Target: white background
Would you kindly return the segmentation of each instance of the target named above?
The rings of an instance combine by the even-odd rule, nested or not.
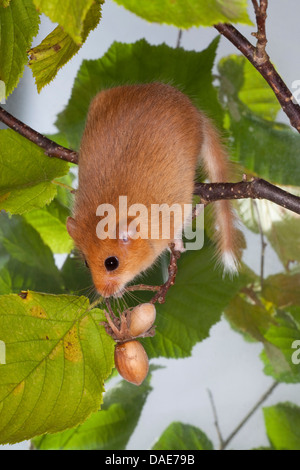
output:
[[[137,428],[129,441],[128,449],[148,449],[172,420],[192,424],[202,429],[217,447],[218,443],[212,411],[207,392],[208,387],[214,396],[223,436],[227,437],[272,383],[272,379],[263,374],[263,365],[259,358],[262,348],[260,344],[248,343],[237,333],[233,332],[227,322],[223,320],[212,328],[210,337],[195,347],[191,358],[180,360],[158,359],[152,362],[166,367],[153,373],[152,384],[153,390],[144,408]],[[103,8],[103,18],[98,28],[90,36],[78,54],[59,73],[53,82],[37,94],[31,72],[27,67],[18,88],[7,101],[6,109],[43,134],[56,132],[54,125],[56,116],[68,102],[75,76],[83,59],[97,59],[105,53],[113,41],[133,42],[144,37],[151,45],[164,42],[170,46],[176,47],[178,30],[174,27],[151,24],[137,17],[111,1],[107,0]],[[299,42],[300,37],[299,26],[300,6],[298,0],[270,0],[267,28],[269,41],[267,50],[289,88],[294,80],[300,79]],[[229,449],[247,449],[268,444],[264,429],[263,416],[260,408],[229,444]],[[218,33],[212,28],[193,28],[183,33],[181,45],[186,49],[199,51],[205,48]],[[300,405],[300,385],[292,386],[281,384],[266,402],[265,406],[289,400]],[[245,260],[253,270],[259,271],[260,241],[255,235],[245,232],[251,249],[245,256]],[[282,267],[269,246],[266,251],[266,275],[282,271]],[[39,34],[34,41],[35,46],[53,29],[53,25],[47,18],[43,18]],[[218,58],[238,51],[223,37],[218,50]],[[29,444],[25,442],[12,446],[1,446],[0,449],[27,449]],[[252,41],[250,34],[255,29],[250,27],[238,27]],[[285,122],[289,122],[281,112],[279,118]],[[253,19],[252,8],[248,9]]]

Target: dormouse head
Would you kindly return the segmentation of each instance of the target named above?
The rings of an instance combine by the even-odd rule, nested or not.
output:
[[[82,254],[91,272],[93,282],[98,293],[104,297],[116,296],[120,296],[125,286],[141,272],[151,266],[155,259],[155,252],[151,240],[141,238],[135,230],[130,229],[130,219],[123,224],[118,223],[112,233],[106,238],[101,238],[97,232],[97,224],[96,219],[93,223],[70,217],[67,220],[67,230],[74,241],[76,246]]]

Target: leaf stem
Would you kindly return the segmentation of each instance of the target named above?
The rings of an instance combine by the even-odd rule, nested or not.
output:
[[[100,296],[100,297],[90,304],[90,305],[87,310],[87,312],[88,312],[97,306],[98,304],[103,302],[104,301],[103,297]]]
[[[56,180],[52,180],[52,183],[60,186],[66,189],[71,192],[74,192],[74,188],[73,188],[70,186],[66,184]]]

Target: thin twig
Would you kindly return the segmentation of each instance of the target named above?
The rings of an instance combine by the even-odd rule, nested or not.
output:
[[[168,291],[175,283],[176,276],[178,271],[177,262],[180,257],[181,253],[180,252],[175,250],[175,247],[173,243],[170,246],[171,253],[170,254],[170,260],[168,268],[168,278],[166,282],[162,285],[158,291],[150,301],[150,303],[164,303],[165,301],[166,295]]]
[[[21,135],[37,145],[42,148],[47,156],[52,157],[58,158],[69,162],[77,164],[78,162],[78,156],[77,152],[71,150],[57,144],[53,141],[46,137],[41,134],[25,124],[0,107],[0,121]]]
[[[257,33],[252,33],[253,36],[257,38],[255,57],[257,64],[262,63],[269,59],[269,58],[265,50],[267,42],[266,31],[266,22],[267,16],[268,0],[260,0],[260,3],[259,7],[256,1],[253,2],[256,17],[257,29]]]
[[[177,40],[176,48],[179,48],[181,44],[182,34],[183,33],[182,29],[179,29],[178,33]]]
[[[181,254],[179,251],[175,250],[175,246],[173,242],[170,245],[170,260],[168,268],[168,278],[165,283],[159,286],[154,286],[142,284],[130,286],[125,289],[132,291],[138,290],[151,291],[157,292],[149,302],[154,304],[156,302],[160,303],[164,303],[168,291],[175,283],[178,268],[177,267],[177,262]]]
[[[253,5],[256,15],[258,14],[259,10],[259,6],[257,0],[252,0]]]
[[[266,391],[254,406],[247,414],[244,418],[239,424],[227,438],[223,443],[222,448],[221,446],[220,450],[224,450],[240,430],[252,416],[256,411],[262,404],[272,393],[274,390],[279,384],[278,382],[274,382],[270,388]]]
[[[224,444],[224,442],[219,424],[216,407],[214,401],[213,396],[210,390],[208,388],[207,390],[212,408],[213,413],[214,417],[214,423],[217,433],[219,441],[219,448],[222,448]]]
[[[264,306],[263,304],[257,295],[252,286],[250,287],[243,287],[240,292],[245,294],[253,303],[259,307],[263,308]]]

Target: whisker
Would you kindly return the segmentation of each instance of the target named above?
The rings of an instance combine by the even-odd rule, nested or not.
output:
[[[124,298],[127,295],[129,298],[130,299],[138,303],[143,303],[143,299],[138,296],[138,295],[134,293],[139,291],[134,291],[128,290],[125,288]]]

